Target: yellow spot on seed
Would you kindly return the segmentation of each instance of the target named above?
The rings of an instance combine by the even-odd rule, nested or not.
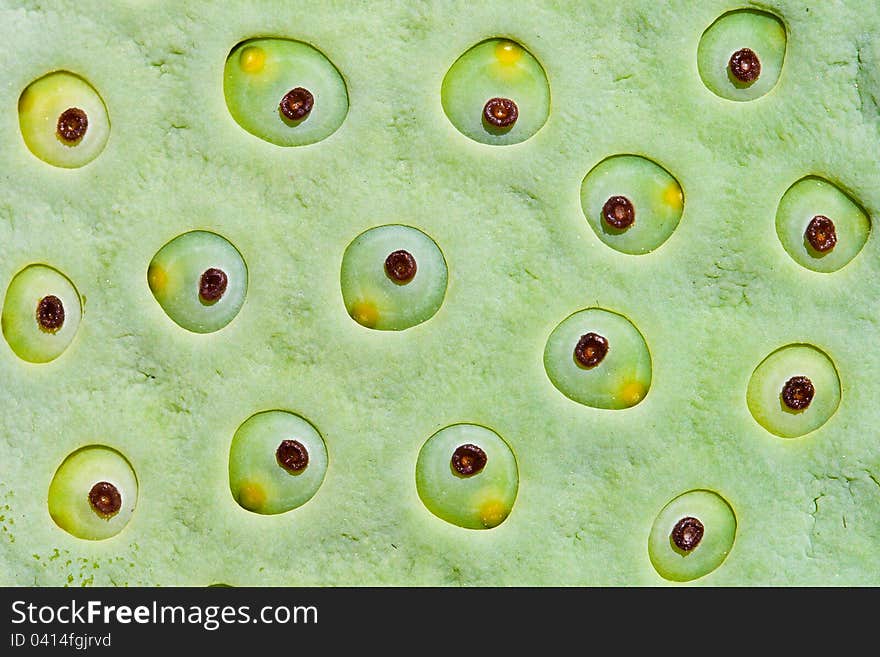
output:
[[[367,301],[358,301],[353,304],[350,310],[351,317],[360,324],[366,327],[373,328],[378,320],[378,311],[374,303]]]
[[[683,205],[683,196],[681,188],[676,182],[672,182],[663,192],[663,202],[669,206],[680,209]]]
[[[252,511],[257,511],[265,505],[266,495],[262,487],[254,483],[245,483],[239,488],[238,499],[239,503],[245,508]]]
[[[148,283],[151,290],[157,293],[163,290],[167,283],[167,275],[164,269],[156,265],[150,265],[148,269]]]
[[[515,43],[508,41],[500,41],[495,48],[495,56],[500,63],[510,65],[517,63],[521,58],[523,54],[522,48]]]
[[[240,67],[243,72],[250,73],[258,73],[263,69],[266,57],[265,52],[262,48],[255,46],[247,46],[241,51],[239,61]]]
[[[508,514],[508,509],[503,503],[497,500],[489,500],[480,506],[480,520],[484,527],[489,528],[495,527],[505,520]]]
[[[644,384],[638,381],[633,381],[625,384],[622,388],[620,394],[620,399],[629,406],[633,406],[641,401],[644,397],[646,393],[646,388]]]

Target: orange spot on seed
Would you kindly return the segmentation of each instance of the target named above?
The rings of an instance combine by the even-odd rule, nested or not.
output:
[[[677,183],[673,182],[663,191],[663,202],[667,205],[675,208],[679,208],[683,207],[683,196],[681,188]]]
[[[266,494],[262,487],[254,483],[245,483],[239,488],[238,499],[240,505],[249,510],[256,511],[262,508],[266,500]]]
[[[509,512],[505,505],[499,501],[495,500],[489,500],[480,506],[480,520],[484,527],[489,528],[495,527],[505,520]]]
[[[360,324],[366,327],[374,327],[379,318],[378,310],[373,302],[366,301],[358,301],[353,304],[350,310],[351,317]]]
[[[623,402],[629,406],[633,406],[642,400],[646,393],[646,387],[641,382],[635,381],[626,383],[620,390],[620,397]]]
[[[148,282],[149,286],[153,292],[159,292],[164,289],[167,283],[167,274],[164,269],[156,265],[150,265],[148,269]]]
[[[248,46],[241,51],[239,59],[239,64],[242,71],[248,73],[256,73],[261,71],[264,66],[266,57],[264,49],[254,46]]]
[[[515,43],[508,41],[502,41],[495,46],[495,55],[497,60],[502,64],[510,65],[514,64],[520,60],[523,54],[522,48],[521,48]]]

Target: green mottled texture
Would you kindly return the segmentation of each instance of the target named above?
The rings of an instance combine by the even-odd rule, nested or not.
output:
[[[783,195],[776,213],[776,229],[781,243],[794,260],[810,270],[821,272],[833,272],[846,265],[860,252],[867,240],[871,229],[870,219],[857,204],[831,182],[814,177],[807,177],[796,182]],[[816,251],[809,242],[805,233],[812,219],[818,215],[825,216],[833,222],[837,241],[833,248],[824,252]]]
[[[648,549],[652,564],[664,578],[674,581],[688,581],[703,577],[721,565],[734,546],[737,527],[736,517],[728,502],[716,493],[708,490],[693,490],[676,497],[661,510],[654,521],[648,542]],[[702,524],[704,532],[699,542],[690,550],[682,550],[674,543],[672,535],[677,523],[684,518],[695,518]]]
[[[682,492],[703,488],[722,494],[738,517],[736,544],[722,565],[691,585],[880,585],[880,444],[876,401],[880,376],[880,242],[872,233],[859,257],[832,275],[810,271],[789,258],[776,236],[775,209],[792,182],[810,174],[834,181],[874,219],[880,212],[878,45],[880,8],[860,0],[773,2],[789,33],[783,74],[770,92],[752,102],[731,102],[706,89],[696,68],[699,37],[731,5],[727,0],[488,2],[236,2],[165,0],[28,2],[2,1],[0,27],[6,55],[0,87],[0,245],[0,288],[32,261],[51,263],[75,282],[84,300],[83,322],[69,349],[49,364],[28,365],[0,342],[0,505],[0,582],[7,584],[499,584],[667,585],[648,559],[648,535],[660,509]],[[288,37],[314,44],[336,65],[349,89],[350,113],[332,136],[308,147],[278,148],[242,130],[229,113],[222,90],[225,59],[235,45],[258,34]],[[405,331],[366,331],[346,314],[339,279],[342,255],[354,237],[377,225],[412,222],[434,239],[447,261],[450,281],[442,307],[430,320]],[[495,148],[466,138],[445,118],[440,84],[453,62],[472,45],[501,34],[525,45],[546,71],[553,99],[548,120],[532,139]],[[428,436],[457,421],[489,425],[509,443],[519,466],[519,491],[511,516],[491,531],[469,531],[436,518],[420,501],[413,478],[418,453]],[[652,388],[643,402],[621,413],[591,408],[568,399],[551,384],[541,358],[549,334],[574,309],[608,307],[632,319],[645,336],[653,362]],[[245,511],[230,497],[226,454],[243,418],[272,407],[308,416],[332,451],[320,493],[292,513],[266,516]],[[616,153],[635,153],[663,163],[684,188],[685,208],[679,227],[661,249],[636,258],[607,247],[586,223],[580,204],[580,183],[596,162]],[[147,264],[169,238],[194,229],[215,231],[236,245],[249,269],[247,300],[238,316],[222,331],[196,335],[169,321],[147,286]],[[93,84],[108,106],[112,133],[101,156],[79,169],[54,168],[30,154],[20,135],[16,105],[24,87],[56,67],[75,71]],[[59,463],[76,448],[97,442],[118,448],[134,466],[142,494],[126,529],[105,541],[82,541],[58,528],[48,514],[45,492]],[[840,407],[824,426],[799,439],[779,439],[753,420],[745,400],[755,365],[779,346],[802,342],[820,346],[834,362],[843,385]]]
[[[427,508],[437,516],[457,526],[472,529],[494,528],[506,519],[514,505],[518,489],[518,470],[515,456],[506,442],[492,430],[478,425],[463,423],[442,429],[428,439],[419,451],[415,473],[415,482],[419,496]],[[463,445],[475,445],[486,454],[485,468],[466,477],[453,469],[452,458],[457,448]]]
[[[841,383],[833,362],[823,351],[811,345],[788,345],[773,352],[757,366],[749,382],[746,399],[751,413],[758,423],[774,434],[786,438],[798,437],[819,428],[834,414],[841,401]],[[791,377],[806,376],[814,386],[814,395],[808,406],[802,409],[792,409],[785,404],[782,393]]]
[[[568,317],[555,328],[548,339],[544,353],[544,364],[550,379],[561,392],[573,400],[592,407],[606,409],[622,409],[631,407],[642,401],[650,388],[652,372],[651,357],[643,336],[630,320],[614,312],[598,308],[591,308],[576,312]],[[581,337],[591,332],[606,339],[608,349],[606,354],[597,365],[587,368],[577,361],[574,351]]]

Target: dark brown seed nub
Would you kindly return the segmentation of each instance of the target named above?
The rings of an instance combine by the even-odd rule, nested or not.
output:
[[[824,215],[817,215],[811,219],[805,232],[805,236],[812,248],[821,253],[829,252],[833,249],[837,242],[836,230],[833,221]]]
[[[704,526],[699,519],[691,517],[686,517],[679,520],[674,527],[671,533],[670,537],[675,546],[682,551],[688,552],[696,548],[699,544],[704,534]]]
[[[120,511],[122,503],[122,498],[116,486],[108,482],[101,482],[94,484],[89,493],[89,501],[94,511],[100,516],[107,519],[115,515]]]
[[[410,253],[405,250],[397,250],[388,255],[385,261],[384,265],[387,276],[397,283],[405,284],[411,281],[417,273],[417,264],[415,259]]]
[[[65,318],[65,313],[62,301],[56,296],[52,295],[48,295],[39,300],[36,310],[36,319],[39,326],[42,331],[50,333],[56,333],[63,326]]]
[[[202,273],[199,284],[199,295],[202,300],[208,303],[213,303],[220,299],[225,292],[228,282],[228,278],[224,271],[216,268],[209,268]]]
[[[86,133],[88,126],[88,117],[84,111],[76,107],[72,107],[62,112],[57,121],[57,133],[60,139],[71,144],[75,143],[82,139]]]
[[[285,94],[280,103],[280,110],[285,117],[292,121],[296,121],[304,118],[310,113],[314,105],[314,98],[312,93],[306,89],[301,87],[296,87]]]
[[[592,368],[600,364],[607,354],[609,347],[608,339],[594,332],[590,332],[581,336],[574,350],[574,355],[577,362],[582,366],[586,368]]]
[[[290,473],[300,473],[307,467],[309,460],[308,452],[305,446],[297,440],[285,439],[280,444],[276,451],[276,460],[281,467]]]
[[[631,201],[627,198],[623,196],[612,196],[606,202],[603,207],[603,216],[606,222],[615,228],[623,230],[628,228],[635,222],[635,209]]]
[[[518,107],[514,101],[506,98],[496,97],[487,101],[484,107],[483,114],[484,118],[490,125],[501,128],[506,128],[512,126],[518,118]]]
[[[487,454],[479,447],[472,444],[465,444],[456,448],[451,459],[451,463],[454,470],[461,476],[468,477],[476,474],[483,470],[487,462]]]
[[[790,378],[784,385],[781,393],[784,404],[789,408],[793,410],[803,410],[809,407],[815,393],[814,387],[810,379],[804,376],[796,376]]]
[[[748,48],[743,48],[733,53],[730,58],[729,63],[729,68],[732,75],[741,82],[746,83],[751,83],[758,79],[761,71],[761,66],[760,61],[756,53]]]

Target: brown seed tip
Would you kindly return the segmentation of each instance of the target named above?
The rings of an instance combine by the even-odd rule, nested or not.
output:
[[[464,477],[468,477],[476,474],[483,470],[487,462],[487,454],[479,447],[472,444],[465,444],[456,448],[451,459],[451,464],[456,473]]]
[[[305,446],[297,440],[285,439],[280,444],[276,451],[276,460],[279,465],[288,472],[292,474],[296,474],[302,472],[307,467],[309,460],[308,452]]]
[[[94,484],[90,491],[88,496],[90,504],[94,512],[105,519],[109,519],[115,515],[120,511],[122,503],[121,495],[116,486],[108,482],[103,481]]]
[[[837,238],[835,226],[832,220],[823,215],[816,215],[810,221],[805,232],[805,236],[811,247],[818,252],[823,253],[831,251],[837,243]]]
[[[608,224],[617,229],[624,230],[630,227],[635,222],[635,209],[631,201],[627,198],[623,196],[611,196],[603,206],[603,217]]]
[[[222,297],[226,290],[228,282],[228,278],[224,271],[216,268],[209,268],[202,273],[199,283],[199,295],[202,300],[207,303],[214,303]]]
[[[684,517],[677,522],[672,531],[670,537],[674,545],[681,551],[688,552],[696,548],[701,541],[704,534],[704,526],[701,521],[693,517]]]
[[[509,128],[518,120],[518,108],[516,104],[513,100],[499,97],[495,97],[487,101],[483,110],[483,115],[487,123],[495,127],[502,128]]]
[[[63,326],[65,318],[65,313],[63,303],[57,296],[52,295],[48,295],[39,300],[36,310],[36,320],[40,329],[45,332],[52,333],[56,333]]]
[[[808,408],[814,396],[815,392],[814,386],[809,378],[805,376],[793,376],[784,384],[781,395],[784,403],[788,408],[798,411]]]
[[[574,350],[574,356],[577,362],[582,366],[589,369],[594,367],[600,364],[606,356],[609,349],[609,344],[606,338],[593,332],[589,332],[581,336]]]
[[[758,79],[761,71],[761,66],[760,61],[756,53],[748,48],[742,48],[731,55],[729,62],[729,70],[734,77],[741,82],[749,84]]]
[[[57,135],[63,141],[69,144],[74,144],[83,138],[88,128],[88,118],[85,112],[79,108],[73,107],[65,110],[59,117],[57,123]]]
[[[397,250],[388,255],[384,264],[385,271],[387,276],[396,283],[405,284],[411,281],[417,273],[417,264],[415,258],[407,250]]]
[[[296,87],[287,92],[281,101],[279,107],[282,114],[288,119],[292,121],[297,121],[303,119],[312,111],[314,104],[314,97],[312,93],[306,89],[301,87]]]

